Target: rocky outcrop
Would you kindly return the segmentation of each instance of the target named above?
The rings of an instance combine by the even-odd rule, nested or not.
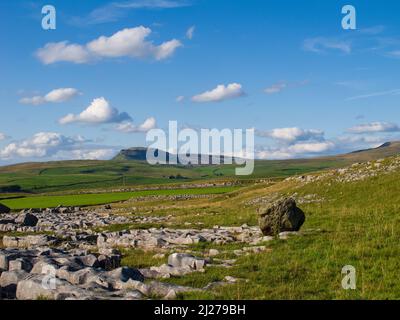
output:
[[[66,251],[44,247],[30,250],[14,249],[0,250],[0,288],[1,298],[25,300],[35,300],[40,299],[63,300],[147,299],[156,297],[166,299],[175,299],[178,293],[205,290],[154,281],[145,283],[146,273],[134,268],[118,266],[112,270],[105,270],[99,264],[99,257],[108,253],[114,255],[118,253],[114,250],[108,251],[102,250],[102,254],[91,254],[87,252],[76,250]],[[205,260],[187,254],[175,253],[170,256],[168,260],[170,264],[159,267],[164,276],[181,276],[193,272],[202,271],[206,264]],[[231,283],[227,280],[217,284],[223,285]]]
[[[259,209],[259,225],[262,232],[265,236],[275,236],[282,232],[291,231],[298,231],[303,224],[305,220],[305,214],[301,209],[297,207],[294,199],[288,198],[273,203],[265,207]]]

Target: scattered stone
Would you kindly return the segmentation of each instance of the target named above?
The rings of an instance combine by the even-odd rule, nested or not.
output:
[[[231,283],[235,283],[239,280],[236,278],[231,276],[227,276],[223,279],[226,281]]]
[[[291,236],[299,235],[299,232],[293,231],[292,232],[286,231],[287,232],[283,232],[279,233],[279,238],[282,240],[286,240]]]
[[[192,255],[183,253],[173,253],[175,254],[171,254],[168,258],[168,263],[170,266],[177,267],[188,267],[194,270],[201,270],[205,268],[206,262],[204,259],[198,258]]]
[[[211,257],[214,257],[220,254],[219,250],[215,249],[209,249],[208,255]]]

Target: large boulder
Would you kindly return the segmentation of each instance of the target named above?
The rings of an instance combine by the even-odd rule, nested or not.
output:
[[[6,206],[0,203],[0,214],[5,214],[10,212],[11,211],[10,208],[9,208]]]
[[[259,209],[259,225],[262,232],[265,236],[276,235],[281,232],[290,231],[298,231],[303,224],[305,220],[305,214],[301,209],[297,207],[294,199],[290,198],[285,198],[287,199],[280,200],[265,207]]]
[[[22,213],[16,218],[15,222],[23,226],[33,227],[36,226],[39,220],[36,216],[30,213]]]

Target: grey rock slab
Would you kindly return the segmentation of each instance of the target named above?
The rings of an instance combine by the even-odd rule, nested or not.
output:
[[[17,270],[19,271],[6,271],[1,273],[0,280],[0,287],[2,288],[3,296],[4,294],[7,298],[12,299],[16,297],[16,293],[17,285],[21,280],[25,279],[28,275],[28,273],[22,270]]]
[[[198,270],[204,269],[204,268],[206,264],[206,260],[199,258],[196,257],[192,255],[184,253],[172,253],[168,258],[168,264],[174,267],[190,267],[191,269]]]

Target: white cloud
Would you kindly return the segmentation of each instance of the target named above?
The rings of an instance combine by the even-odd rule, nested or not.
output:
[[[292,145],[274,148],[263,149],[256,151],[256,158],[263,159],[286,159],[307,157],[320,154],[321,155],[329,151],[331,151],[335,148],[335,144],[330,141],[324,141],[322,142],[300,142]]]
[[[263,137],[267,137],[287,142],[292,143],[296,141],[315,140],[324,140],[324,132],[320,130],[310,129],[303,129],[296,127],[291,127],[289,128],[278,128],[268,131],[256,131],[256,135]]]
[[[15,142],[9,144],[2,149],[0,149],[0,160],[11,160],[15,162],[22,160],[27,161],[26,159],[41,159],[58,160],[63,159],[67,160],[72,159],[109,159],[117,151],[111,147],[98,146],[89,144],[90,141],[81,136],[70,137],[54,132],[40,132],[35,134],[30,138]]]
[[[396,132],[400,131],[400,127],[396,124],[387,122],[372,122],[370,123],[369,123],[358,125],[348,129],[347,131],[350,133],[354,133],[359,134],[368,133],[389,132]]]
[[[78,64],[86,63],[90,61],[91,57],[90,53],[85,47],[78,44],[71,44],[67,41],[63,41],[56,43],[47,43],[44,47],[37,50],[36,55],[42,63],[47,65],[62,61],[65,62],[72,62]]]
[[[116,126],[116,130],[121,132],[128,133],[144,133],[149,131],[152,129],[156,128],[156,119],[152,117],[147,119],[146,118],[145,122],[138,126],[135,125],[131,122],[124,122]]]
[[[285,83],[277,83],[263,90],[267,94],[271,94],[278,93],[285,89],[287,86],[287,84]]]
[[[103,97],[94,99],[90,105],[83,111],[79,115],[69,114],[59,120],[60,124],[66,124],[78,122],[83,123],[101,124],[102,123],[113,123],[126,121],[132,118],[125,112],[121,113],[116,109],[110,106],[109,102]]]
[[[68,147],[84,141],[82,137],[73,138],[64,136],[58,133],[50,132],[42,132],[35,134],[32,138],[18,142],[14,142],[9,144],[4,148],[0,150],[0,159],[7,159],[15,157],[20,157],[24,158],[29,157],[43,157],[60,147]]]
[[[54,156],[55,159],[63,159],[84,160],[107,160],[111,159],[116,152],[117,151],[112,148],[104,149],[105,148],[102,148],[98,149],[84,149],[66,150],[62,150],[57,152]]]
[[[50,64],[63,61],[77,63],[87,63],[98,59],[107,58],[129,57],[132,58],[149,58],[157,60],[162,60],[168,58],[173,55],[177,48],[181,47],[182,43],[178,40],[174,39],[165,42],[157,46],[151,41],[146,40],[152,32],[150,28],[140,26],[133,28],[127,28],[117,32],[110,37],[102,36],[84,45],[74,44],[70,44],[65,41],[57,43],[50,43],[39,49],[36,54],[39,59],[45,64]]]
[[[24,104],[39,105],[47,103],[60,103],[68,101],[80,94],[78,90],[73,88],[61,88],[53,90],[44,96],[39,96],[27,97],[20,99],[20,103]]]
[[[225,100],[237,98],[241,97],[245,95],[245,93],[242,89],[242,85],[237,83],[232,83],[226,86],[224,85],[219,85],[214,89],[211,90],[192,97],[192,101],[201,103],[204,102],[220,102]]]
[[[306,39],[303,44],[303,48],[307,51],[318,53],[325,52],[328,50],[336,50],[341,52],[347,54],[351,53],[352,49],[352,45],[350,40],[343,40],[331,38],[319,37],[314,38]]]
[[[191,26],[187,31],[186,34],[186,38],[190,40],[192,40],[194,35],[195,30],[195,26]]]
[[[297,143],[288,147],[288,151],[292,153],[299,154],[321,153],[324,152],[331,150],[335,147],[334,143],[329,141],[325,141],[323,142],[305,142]]]
[[[8,137],[7,135],[1,132],[0,133],[0,141],[6,140]]]

